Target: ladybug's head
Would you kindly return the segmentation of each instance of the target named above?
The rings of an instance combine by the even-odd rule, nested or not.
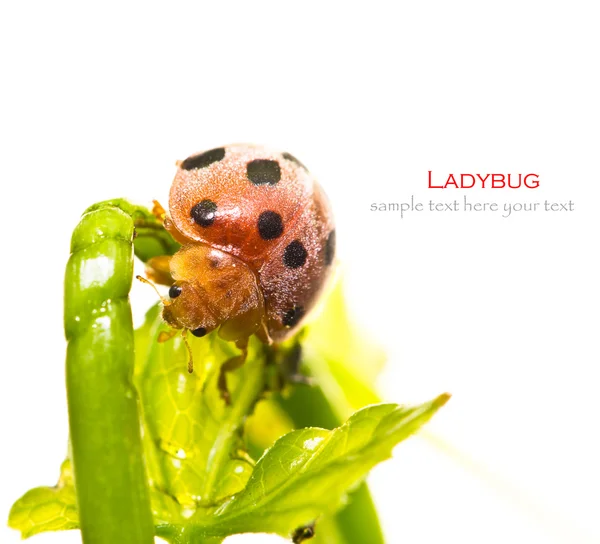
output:
[[[197,284],[185,281],[177,281],[169,288],[169,294],[170,300],[168,305],[165,301],[163,312],[163,319],[171,326],[177,329],[189,329],[192,334],[198,337],[202,337],[220,325],[218,318],[210,311],[206,292]]]
[[[233,341],[248,337],[259,329],[264,320],[264,303],[255,274],[243,262],[228,254],[200,243],[184,246],[171,258],[170,265],[171,275],[175,281],[169,289],[169,300],[164,303],[163,318],[168,324],[177,329],[188,329],[193,334],[200,337],[218,328],[220,337],[226,340]]]

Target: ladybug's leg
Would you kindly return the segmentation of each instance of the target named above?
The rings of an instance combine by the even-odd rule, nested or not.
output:
[[[262,343],[268,346],[273,346],[273,340],[270,336],[267,324],[265,319],[263,318],[260,325],[259,329],[255,332],[256,336],[260,339]]]
[[[149,279],[155,283],[166,285],[172,285],[174,281],[171,275],[170,266],[171,256],[164,255],[150,258],[146,263],[146,273]]]
[[[231,404],[231,399],[226,380],[226,373],[238,369],[245,363],[247,356],[247,352],[248,338],[236,341],[236,347],[242,350],[242,354],[239,355],[228,360],[221,366],[218,381],[218,388],[221,394],[221,398],[225,400],[226,404]]]
[[[308,385],[314,385],[314,379],[301,373],[300,368],[302,360],[302,346],[299,340],[292,345],[291,348],[281,354],[280,364],[279,368],[282,381],[286,383]]]

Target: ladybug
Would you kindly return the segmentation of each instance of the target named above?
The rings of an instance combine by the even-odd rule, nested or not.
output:
[[[183,247],[171,257],[157,257],[149,261],[148,276],[160,283],[171,283],[168,300],[164,300],[163,318],[173,329],[170,338],[180,330],[201,337],[216,329],[221,338],[234,343],[243,353],[222,365],[219,382],[222,397],[229,402],[225,373],[242,365],[246,359],[248,340],[254,334],[264,343],[280,342],[294,332],[316,302],[331,272],[335,251],[335,231],[332,213],[327,197],[304,165],[291,154],[256,145],[238,144],[217,148],[193,155],[180,162],[170,191],[168,215],[156,202],[155,212],[164,222],[164,226]]]

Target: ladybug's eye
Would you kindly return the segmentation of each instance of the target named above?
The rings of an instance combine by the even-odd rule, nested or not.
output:
[[[181,294],[182,290],[181,286],[176,285],[172,285],[170,288],[168,293],[170,298],[173,299],[177,297]]]
[[[192,330],[191,331],[192,334],[197,337],[201,337],[205,336],[207,332],[206,328],[202,327],[199,327],[199,328]]]

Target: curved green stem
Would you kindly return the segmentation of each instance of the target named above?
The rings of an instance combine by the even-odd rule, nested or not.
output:
[[[140,432],[140,423],[136,395],[131,383],[134,357],[132,319],[128,296],[132,281],[134,222],[131,215],[112,205],[101,205],[85,214],[73,234],[71,245],[72,253],[67,266],[65,281],[65,331],[68,342],[66,368],[71,448],[82,537],[85,544],[112,544],[116,542],[147,544],[154,542],[147,478],[145,473]]]
[[[134,241],[133,242],[135,255],[144,262],[153,257],[164,255],[172,255],[180,248],[180,244],[176,242],[164,228],[162,222],[155,217],[147,208],[133,204],[124,199],[112,199],[95,204],[86,209],[86,213],[111,207],[120,209],[132,218],[135,229]]]

